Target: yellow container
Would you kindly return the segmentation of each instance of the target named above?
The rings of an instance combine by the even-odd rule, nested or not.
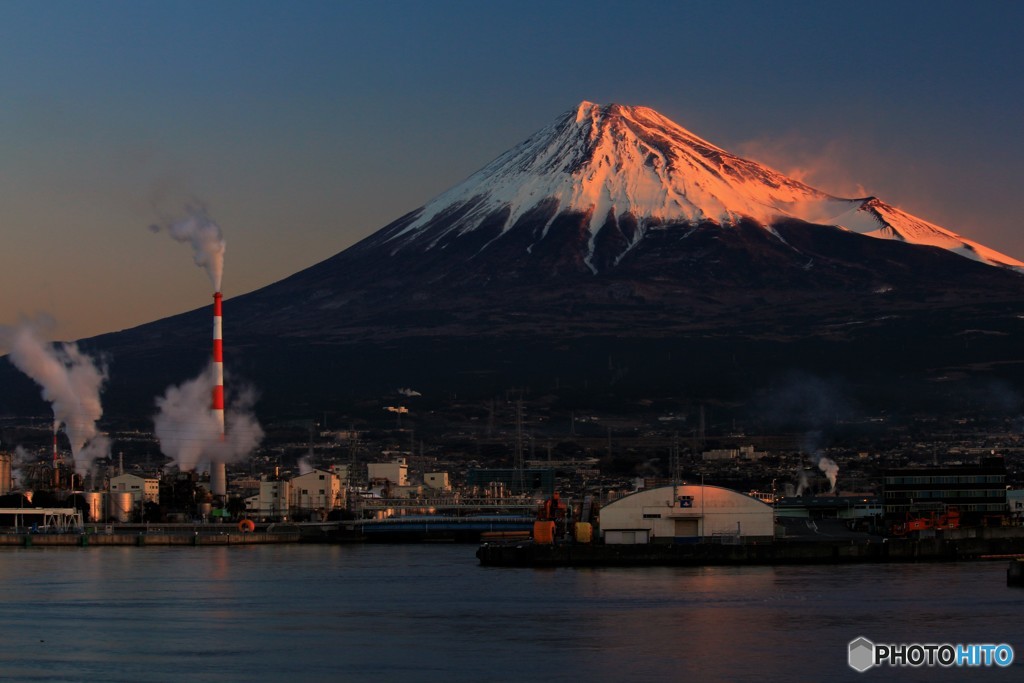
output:
[[[590,543],[592,540],[592,535],[593,531],[591,523],[583,522],[577,522],[575,525],[575,540],[579,543]]]
[[[554,544],[554,538],[555,525],[554,521],[535,521],[533,529],[533,534],[534,542],[538,544]]]

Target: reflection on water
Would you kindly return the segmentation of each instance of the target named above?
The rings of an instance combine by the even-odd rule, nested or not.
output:
[[[1022,680],[1024,647],[1017,615],[1024,606],[1024,592],[1005,587],[1005,563],[718,568],[546,570],[480,568],[469,545],[168,547],[166,548],[33,548],[0,550],[0,678],[13,680],[422,681],[525,681],[568,676],[596,681],[628,681],[689,675],[708,680],[868,680],[965,680]],[[875,670],[861,675],[846,666],[846,644],[861,634],[876,642],[1008,642],[1018,653],[1013,670]]]

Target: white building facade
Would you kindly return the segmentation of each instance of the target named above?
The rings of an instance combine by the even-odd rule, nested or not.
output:
[[[424,484],[429,488],[442,491],[450,491],[451,487],[450,478],[447,472],[424,473]]]
[[[146,478],[131,474],[121,474],[110,479],[110,494],[125,493],[131,493],[134,506],[138,508],[145,502],[159,503],[159,479],[153,478]]]
[[[289,512],[289,501],[290,487],[289,482],[277,480],[262,480],[260,484],[259,493],[245,499],[247,514],[261,521],[287,521]]]
[[[293,478],[290,483],[289,506],[293,517],[306,517],[311,515],[325,517],[328,512],[335,509],[343,508],[345,503],[345,492],[340,478],[330,471],[315,469],[313,471]]]
[[[385,480],[392,485],[403,486],[408,486],[408,467],[405,458],[398,458],[392,462],[376,463],[367,463],[368,478],[372,482]]]
[[[774,511],[772,507],[750,496],[716,486],[682,485],[643,490],[621,498],[605,506],[600,513],[600,530],[606,544],[629,544],[655,542],[696,542],[728,539],[746,542],[774,538]]]

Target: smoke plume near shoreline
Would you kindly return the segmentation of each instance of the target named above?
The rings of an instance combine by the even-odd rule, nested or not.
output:
[[[225,412],[225,434],[221,434],[221,426],[210,407],[210,399],[215,381],[213,367],[210,363],[199,376],[178,385],[168,387],[163,396],[156,398],[157,413],[154,417],[154,433],[160,443],[161,451],[182,471],[190,471],[214,463],[230,463],[242,460],[252,453],[262,440],[264,432],[252,412],[252,406],[255,402],[255,393],[250,390],[236,392],[232,402]]]
[[[205,208],[190,205],[186,210],[187,216],[181,219],[151,225],[150,230],[154,232],[166,231],[174,241],[189,243],[192,248],[195,263],[206,271],[216,292],[221,290],[226,245],[220,226],[210,218]]]
[[[63,424],[71,447],[76,473],[84,477],[95,459],[109,455],[110,440],[100,433],[96,425],[103,413],[100,395],[103,385],[108,378],[106,365],[81,352],[75,343],[64,343],[59,346],[43,342],[41,336],[45,321],[24,321],[16,327],[0,326],[0,347],[9,349],[9,358],[16,367],[42,387],[42,398],[50,403],[53,411],[55,428]]]

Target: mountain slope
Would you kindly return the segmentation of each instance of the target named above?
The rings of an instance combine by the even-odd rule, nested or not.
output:
[[[1021,268],[1024,264],[1020,261],[895,208],[871,196],[855,209],[844,214],[834,216],[822,222],[843,227],[869,236],[902,241],[913,244],[939,247],[968,258],[991,265]]]
[[[574,387],[586,396],[610,393],[620,397],[683,393],[740,400],[794,371],[850,377],[875,399],[888,391],[946,377],[996,377],[1024,384],[1016,341],[1024,331],[1024,281],[1018,261],[872,198],[836,198],[712,145],[647,108],[583,103],[455,187],[340,253],[270,286],[224,302],[224,340],[229,392],[243,378],[262,390],[261,410],[296,415],[410,385],[429,393],[488,394],[511,386]],[[210,308],[205,308],[83,342],[83,347],[106,355],[111,365],[106,414],[148,415],[166,386],[195,375],[209,357]],[[0,411],[28,391],[7,376]],[[953,400],[964,392],[947,383]]]

